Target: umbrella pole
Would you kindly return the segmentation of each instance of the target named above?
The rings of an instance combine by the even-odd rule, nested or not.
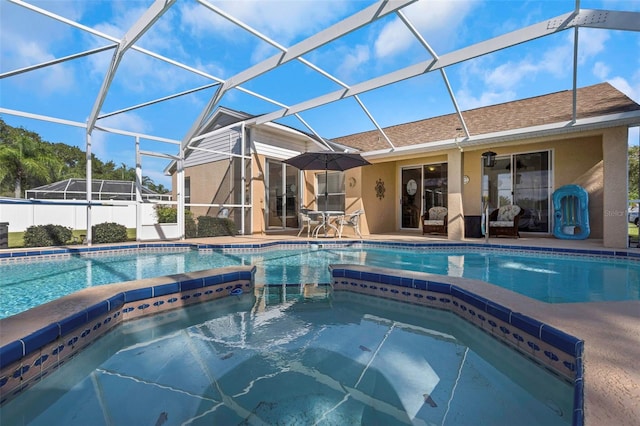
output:
[[[328,175],[327,168],[325,168],[325,211],[328,211]]]
[[[325,239],[327,236],[327,228],[329,220],[329,217],[327,216],[328,206],[328,167],[326,159],[325,161],[325,211],[323,214],[324,229],[324,233]]]

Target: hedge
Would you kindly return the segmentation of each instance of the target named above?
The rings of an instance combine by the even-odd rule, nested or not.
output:
[[[72,240],[73,233],[71,228],[58,225],[48,224],[46,225],[29,226],[26,230],[23,237],[25,247],[42,247],[66,245]]]
[[[210,237],[231,235],[232,236],[237,234],[235,224],[231,219],[206,216],[199,216],[197,223],[197,237]]]
[[[125,226],[117,223],[107,222],[92,226],[92,242],[97,244],[102,243],[108,243],[127,242],[127,230]]]

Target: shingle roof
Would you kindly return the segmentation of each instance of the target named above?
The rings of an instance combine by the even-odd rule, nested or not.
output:
[[[567,90],[549,94],[461,112],[471,136],[567,121],[572,119],[573,90]],[[409,146],[418,144],[452,139],[461,135],[456,129],[462,127],[456,113],[383,128],[385,132],[395,147]],[[640,106],[607,82],[577,89],[577,119],[640,110]],[[352,147],[364,152],[389,148],[388,143],[377,130],[373,130],[333,139],[333,142]]]

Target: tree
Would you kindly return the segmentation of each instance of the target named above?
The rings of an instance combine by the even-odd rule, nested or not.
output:
[[[0,195],[13,195],[19,198],[27,190],[50,183],[71,178],[86,178],[86,153],[78,147],[60,143],[52,143],[43,141],[37,133],[7,125],[0,117]],[[123,163],[118,168],[113,161],[103,162],[92,154],[91,158],[92,174],[93,179],[136,181],[136,169]],[[143,185],[159,193],[166,193],[171,192],[162,185],[157,185],[147,176],[142,176]]]
[[[52,153],[62,162],[61,167],[54,180],[62,180],[72,178],[86,177],[86,156],[84,152],[76,146],[72,146],[61,143],[55,143],[51,144]]]
[[[60,161],[50,153],[42,143],[38,135],[21,128],[11,128],[4,126],[0,135],[0,185],[12,191],[15,198],[22,198],[24,188],[40,185],[50,182],[56,170],[59,170]]]
[[[628,179],[629,185],[629,199],[640,199],[639,174],[640,164],[640,146],[633,146],[629,148],[628,158],[629,157]]]

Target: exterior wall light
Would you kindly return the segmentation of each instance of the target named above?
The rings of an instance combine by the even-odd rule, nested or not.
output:
[[[496,153],[492,151],[487,151],[483,153],[482,152],[482,156],[484,161],[484,166],[489,168],[494,167],[495,163]]]

